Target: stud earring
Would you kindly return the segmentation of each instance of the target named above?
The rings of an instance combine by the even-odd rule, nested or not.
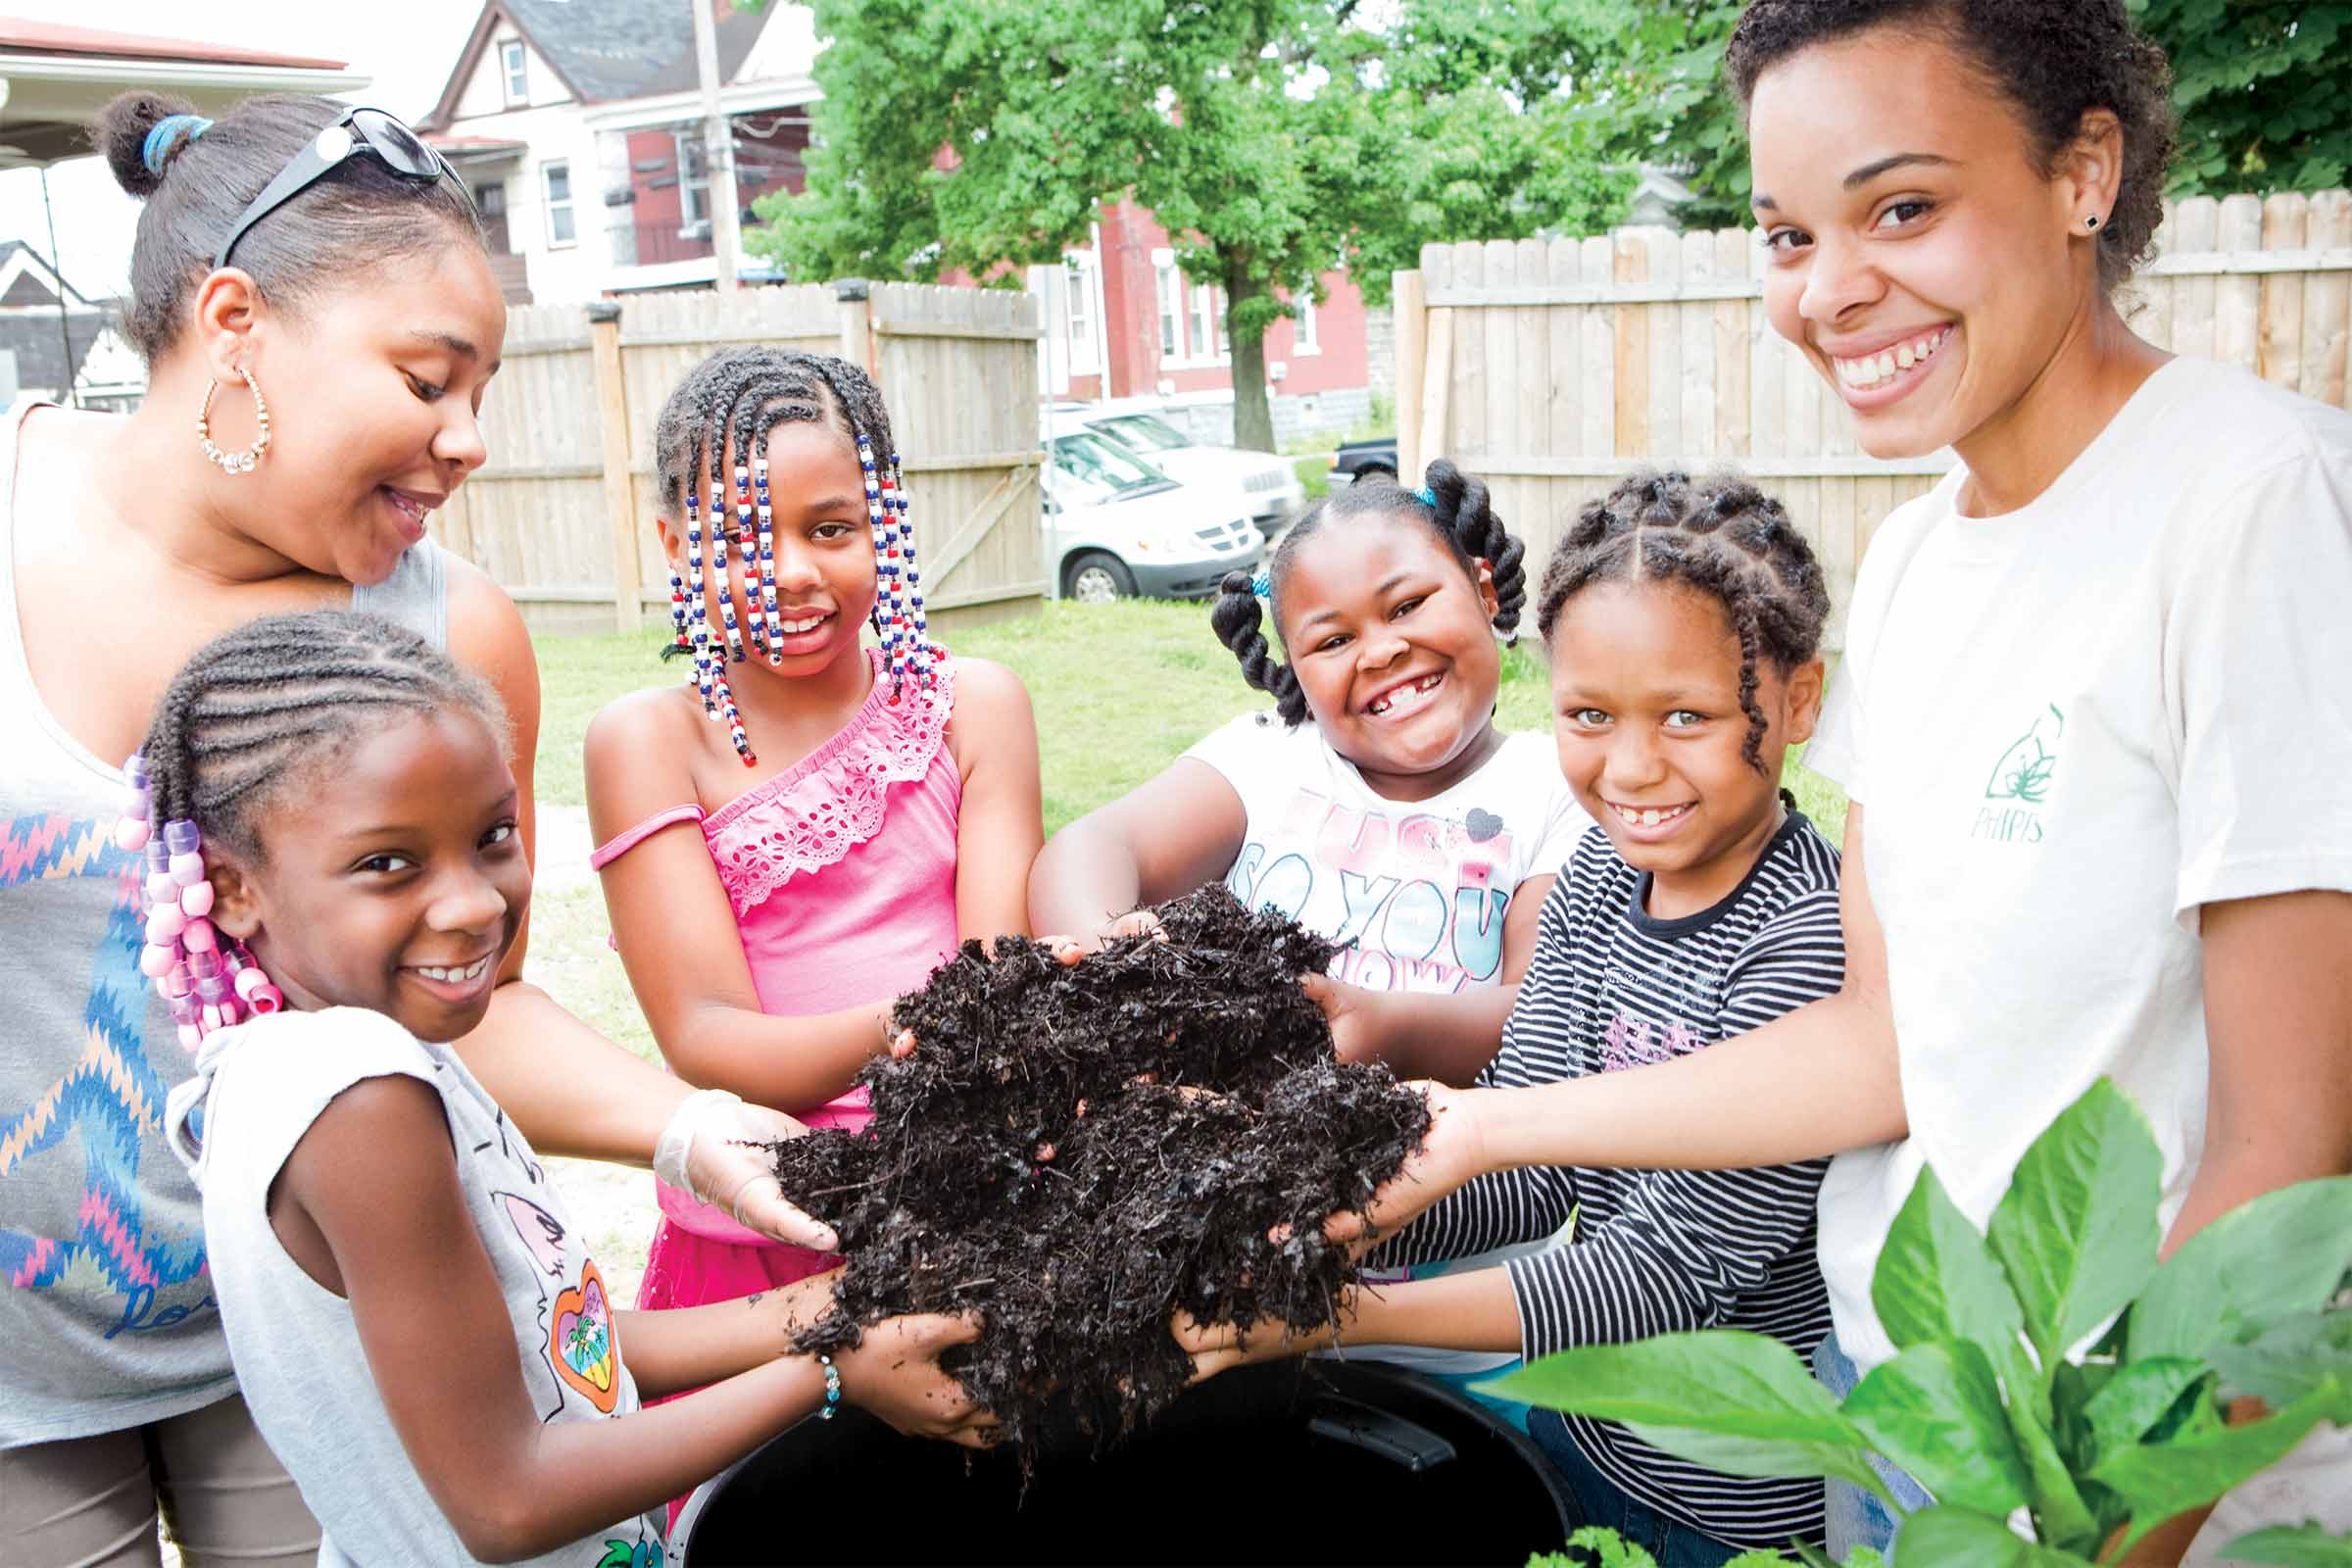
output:
[[[2086,231],[2095,231],[2099,225],[2100,220],[2096,215],[2085,216],[2084,224]]]
[[[241,369],[238,373],[252,396],[257,423],[257,434],[251,447],[239,452],[225,452],[214,442],[209,427],[210,408],[220,384],[217,380],[208,381],[196,423],[201,445],[207,460],[231,475],[252,471],[267,454],[270,438],[270,414],[257,380],[250,371]]]

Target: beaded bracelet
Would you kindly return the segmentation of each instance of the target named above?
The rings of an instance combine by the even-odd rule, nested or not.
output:
[[[820,1419],[829,1420],[834,1419],[842,1395],[842,1382],[838,1370],[829,1354],[821,1353],[816,1357],[825,1377],[825,1401],[818,1413]]]

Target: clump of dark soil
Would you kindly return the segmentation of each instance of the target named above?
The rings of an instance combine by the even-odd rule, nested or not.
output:
[[[1335,948],[1278,913],[1247,911],[1219,885],[1160,907],[1165,939],[1126,938],[1065,969],[1037,942],[1007,942],[992,961],[974,942],[895,1010],[895,1027],[914,1030],[919,1045],[906,1059],[878,1058],[863,1072],[875,1118],[864,1132],[822,1131],[773,1147],[785,1195],[837,1229],[847,1260],[833,1309],[801,1337],[805,1351],[855,1346],[864,1325],[908,1312],[976,1312],[984,1327],[977,1343],[951,1350],[944,1362],[1023,1451],[1070,1439],[1102,1446],[1162,1408],[1186,1388],[1192,1365],[1168,1335],[1174,1309],[1215,1324],[1278,1319],[1299,1333],[1331,1324],[1340,1291],[1358,1271],[1319,1229],[1324,1215],[1361,1206],[1420,1144],[1429,1120],[1425,1102],[1382,1067],[1336,1062],[1328,1027],[1297,976],[1326,969]]]

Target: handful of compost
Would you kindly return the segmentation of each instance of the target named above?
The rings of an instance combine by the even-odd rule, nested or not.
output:
[[[847,1260],[831,1311],[803,1333],[795,1348],[819,1351],[857,1345],[864,1326],[906,1313],[977,1313],[981,1337],[942,1359],[1016,1448],[1071,1433],[1100,1447],[1163,1408],[1187,1387],[1193,1364],[1169,1336],[1170,1314],[1182,1308],[1206,1325],[1278,1319],[1299,1333],[1327,1327],[1358,1268],[1321,1233],[1325,1215],[1361,1206],[1422,1143],[1427,1104],[1382,1066],[1338,1063],[1325,1020],[1297,978],[1326,969],[1336,948],[1275,911],[1248,912],[1221,884],[1161,906],[1159,934],[1122,939],[1067,967],[1040,942],[1003,941],[993,960],[975,941],[894,1009],[893,1025],[917,1041],[905,1058],[878,1057],[862,1071],[874,1117],[862,1132],[824,1130],[771,1147],[785,1197],[837,1231]]]

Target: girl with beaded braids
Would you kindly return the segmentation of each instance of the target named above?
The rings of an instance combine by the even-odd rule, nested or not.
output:
[[[120,183],[142,201],[122,330],[148,363],[147,399],[126,416],[36,405],[0,420],[0,711],[14,742],[0,784],[0,920],[18,1009],[0,1040],[0,1560],[77,1561],[155,1535],[158,1506],[186,1560],[311,1561],[318,1532],[238,1401],[199,1228],[198,1195],[160,1139],[161,1097],[193,1070],[173,1017],[142,972],[144,848],[112,841],[130,755],[171,677],[212,634],[276,612],[352,606],[394,615],[494,684],[514,728],[525,847],[540,692],[530,641],[513,603],[482,571],[434,547],[425,520],[487,456],[477,411],[500,357],[506,315],[468,195],[420,140],[389,117],[314,97],[255,97],[210,121],[165,96],[137,91],[109,105],[93,131]],[[508,949],[484,1022],[457,1050],[516,1121],[548,1151],[675,1167],[769,1228],[812,1237],[735,1139],[787,1132],[788,1118],[704,1097],[586,1029],[521,977],[522,941]]]
[[[979,1422],[936,1357],[975,1330],[951,1318],[902,1319],[840,1358],[778,1353],[828,1302],[821,1280],[742,1307],[652,1314],[618,1311],[532,1148],[449,1047],[488,1011],[501,958],[518,940],[531,891],[506,717],[493,688],[386,618],[330,610],[260,619],[212,640],[166,688],[135,770],[148,806],[129,824],[166,829],[142,892],[151,934],[182,951],[195,975],[197,1064],[161,1109],[167,1138],[201,1189],[213,1282],[245,1400],[319,1520],[321,1562],[658,1563],[663,1551],[656,1505],[806,1416],[850,1397],[911,1429],[980,1442]],[[678,1408],[640,1411],[639,1395],[715,1382]]]
[[[1768,318],[1839,397],[1865,451],[1886,459],[1955,450],[1959,466],[1879,525],[1855,584],[1841,665],[1805,761],[1850,795],[1842,868],[1846,982],[1837,995],[1687,1060],[1513,1094],[1445,1096],[1429,1151],[1374,1209],[1389,1224],[1477,1170],[1525,1163],[1715,1167],[1837,1154],[1820,1201],[1820,1254],[1837,1327],[1814,1368],[1838,1393],[1894,1353],[1871,1295],[1872,1270],[1892,1220],[1930,1163],[1962,1212],[1984,1225],[2022,1152],[2094,1079],[2109,1077],[2146,1113],[2161,1152],[2165,1250],[2195,1248],[2213,1220],[2270,1190],[2352,1170],[2352,712],[2342,690],[2352,647],[2352,416],[2228,368],[2164,353],[2134,335],[2114,298],[2155,234],[2172,134],[2166,63],[2115,0],[1750,0],[1729,48],[1728,71],[1745,103]],[[2352,1432],[2325,1432],[2215,1506],[2151,1533],[2131,1560],[2209,1562],[2235,1536],[2273,1522],[2352,1530]],[[1832,1548],[1886,1542],[1895,1520],[1861,1488],[1831,1484]],[[2089,1557],[2106,1546],[2063,1495],[2034,1499],[2046,1538]],[[1905,1508],[1926,1503],[1907,1476],[1881,1475]]]
[[[867,1114],[854,1076],[881,1049],[891,999],[918,987],[962,940],[1024,932],[1023,880],[1042,837],[1035,725],[1020,682],[998,664],[950,658],[927,638],[908,493],[881,392],[862,370],[839,359],[769,348],[736,348],[706,359],[672,392],[656,425],[660,543],[671,564],[676,646],[692,656],[688,681],[620,698],[594,718],[585,745],[589,814],[616,944],[663,1056],[678,1076],[830,1125],[860,1125]],[[640,1304],[691,1306],[783,1285],[828,1265],[824,1254],[775,1246],[665,1183]]]
[[[1477,1082],[1493,1089],[1566,1082],[1700,1052],[1837,989],[1842,973],[1836,850],[1779,790],[1785,749],[1809,738],[1824,682],[1819,644],[1830,602],[1819,564],[1779,504],[1740,479],[1639,474],[1586,510],[1557,545],[1538,592],[1536,620],[1550,654],[1557,768],[1595,821],[1544,902],[1535,951],[1506,1022],[1462,1047],[1494,1057]],[[1346,1344],[1439,1346],[1540,1356],[1572,1347],[1714,1326],[1770,1335],[1808,1356],[1828,1329],[1828,1304],[1814,1250],[1814,1207],[1826,1160],[1708,1172],[1539,1167],[1487,1176],[1425,1212],[1373,1261],[1417,1264],[1544,1239],[1576,1213],[1575,1245],[1361,1294],[1341,1326]],[[1577,1495],[1583,1517],[1643,1544],[1670,1568],[1709,1568],[1743,1550],[1824,1538],[1824,1490],[1820,1480],[1731,1477],[1673,1458],[1620,1428],[1534,1410],[1528,1428]],[[1464,1011],[1412,1016],[1385,995],[1332,985],[1325,999],[1344,1050],[1377,1049],[1385,1035],[1471,1025]],[[1240,1337],[1227,1329],[1190,1337],[1205,1370],[1310,1349],[1272,1326]]]
[[[1324,934],[1348,941],[1332,972],[1360,987],[1464,1000],[1497,1026],[1531,949],[1542,895],[1586,825],[1538,736],[1504,736],[1493,722],[1500,674],[1498,636],[1515,632],[1525,600],[1524,546],[1494,513],[1486,484],[1441,458],[1417,492],[1381,479],[1336,491],[1291,525],[1259,577],[1228,576],[1210,613],[1214,632],[1239,661],[1244,681],[1276,699],[1272,711],[1246,713],[1210,734],[1154,779],[1061,830],[1030,873],[1029,908],[1035,926],[1096,940],[1148,918],[1127,913],[1222,878],[1246,904],[1277,906]],[[1466,1084],[1486,1058],[1422,1056],[1400,1040],[1395,1061]],[[1273,657],[1263,623],[1270,617],[1288,660]]]

